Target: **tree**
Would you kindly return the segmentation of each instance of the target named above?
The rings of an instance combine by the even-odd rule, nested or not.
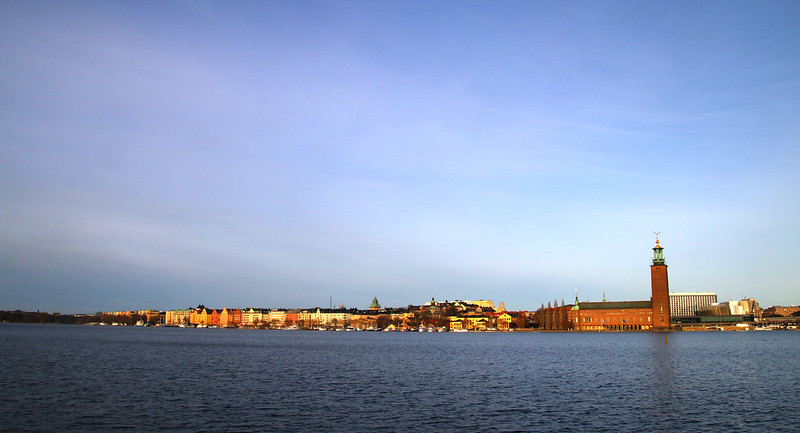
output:
[[[384,329],[388,327],[391,323],[392,322],[391,317],[391,316],[386,314],[382,314],[377,317],[377,319],[376,324],[378,329]]]

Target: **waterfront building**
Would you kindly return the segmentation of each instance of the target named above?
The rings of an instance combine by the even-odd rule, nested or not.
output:
[[[298,313],[298,325],[303,328],[311,328],[316,327],[322,324],[322,314],[319,308],[317,308],[316,311],[303,310]]]
[[[674,292],[669,294],[670,317],[687,317],[696,316],[698,311],[713,304],[717,303],[717,296],[715,292]]]
[[[465,329],[464,324],[464,319],[460,317],[456,316],[453,316],[449,317],[450,322],[449,325],[449,329],[452,331],[459,331]]]
[[[540,328],[548,330],[667,330],[671,328],[669,290],[666,265],[660,241],[656,237],[656,244],[653,250],[653,259],[651,267],[651,301],[591,302],[579,302],[577,294],[574,305],[566,305],[562,299],[560,307],[557,301],[537,311]]]
[[[219,315],[219,326],[224,327],[237,327],[242,325],[242,313],[239,308],[235,309],[223,308]]]
[[[468,315],[464,317],[463,325],[466,329],[470,330],[481,331],[485,331],[491,324],[490,318],[482,314],[476,314],[474,315]]]
[[[746,298],[738,301],[734,300],[725,302],[715,303],[705,307],[698,311],[698,315],[703,316],[754,316],[758,315],[759,317],[762,311],[757,301],[751,298]]]
[[[160,316],[160,310],[138,310],[134,313],[144,318],[146,322],[149,322],[153,323],[158,321]]]
[[[262,309],[256,309],[251,307],[246,309],[241,312],[242,317],[241,322],[241,326],[246,327],[250,327],[259,326],[264,320],[264,313]]]
[[[328,326],[334,326],[341,327],[351,322],[352,314],[345,311],[339,310],[327,310],[321,313],[321,321],[323,325]]]
[[[208,319],[209,313],[208,309],[203,306],[199,306],[199,307],[193,310],[190,315],[190,323],[196,325],[201,326],[208,325],[209,321]]]
[[[165,325],[174,325],[189,324],[192,311],[192,309],[180,309],[178,310],[174,310],[166,311],[165,318]]]
[[[219,327],[233,327],[233,315],[229,308],[224,308],[220,311],[219,322]]]
[[[220,311],[216,309],[214,309],[209,313],[208,314],[208,326],[220,326]]]
[[[267,320],[268,320],[270,327],[282,327],[286,326],[287,319],[286,318],[286,310],[275,310],[270,310],[268,314]]]
[[[800,307],[796,306],[772,306],[763,310],[763,317],[774,317],[776,316],[789,317],[800,311]]]
[[[496,328],[501,331],[506,331],[511,329],[511,324],[513,319],[512,315],[508,312],[504,311],[497,316],[496,321]]]
[[[566,312],[569,320],[574,325],[572,329],[585,330],[648,330],[653,328],[653,319],[654,315],[652,303],[647,301],[619,301],[615,302],[588,302],[577,304],[579,308],[570,307]]]
[[[669,289],[667,271],[667,266],[663,254],[663,248],[660,246],[658,238],[656,238],[656,246],[653,248],[654,254],[653,264],[651,266],[651,288],[652,294],[651,298],[652,306],[652,328],[658,330],[665,330],[671,328],[671,323],[669,301]]]
[[[738,301],[729,300],[729,306],[732,314],[737,315],[755,315],[757,311],[760,311],[761,309],[758,302],[752,298],[744,298]]]
[[[290,326],[297,325],[298,323],[299,318],[299,314],[298,310],[288,310],[286,313],[286,326]]]

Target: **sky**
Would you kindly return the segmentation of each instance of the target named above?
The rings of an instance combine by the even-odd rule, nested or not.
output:
[[[647,300],[650,296],[650,266],[657,232],[669,267],[670,291],[715,291],[720,301],[754,296],[763,306],[799,304],[800,114],[800,3],[794,1],[550,1],[265,1],[59,2],[7,0],[0,7],[0,308],[73,313],[196,306],[285,308],[339,305],[365,309],[376,296],[382,305],[400,307],[430,300],[491,299],[513,310],[535,310],[547,302],[580,300]]]

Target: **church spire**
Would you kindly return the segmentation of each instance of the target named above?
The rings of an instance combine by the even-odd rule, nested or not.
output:
[[[579,310],[580,308],[578,294],[578,290],[579,289],[575,288],[575,302],[572,308],[572,310]]]

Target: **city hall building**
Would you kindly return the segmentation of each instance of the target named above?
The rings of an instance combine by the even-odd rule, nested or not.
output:
[[[549,305],[540,309],[538,313],[539,317],[540,328],[547,330],[583,330],[588,331],[611,330],[668,330],[671,326],[669,289],[667,271],[662,248],[657,238],[654,253],[651,269],[651,297],[649,301],[593,302],[579,302],[577,296],[573,305]]]

